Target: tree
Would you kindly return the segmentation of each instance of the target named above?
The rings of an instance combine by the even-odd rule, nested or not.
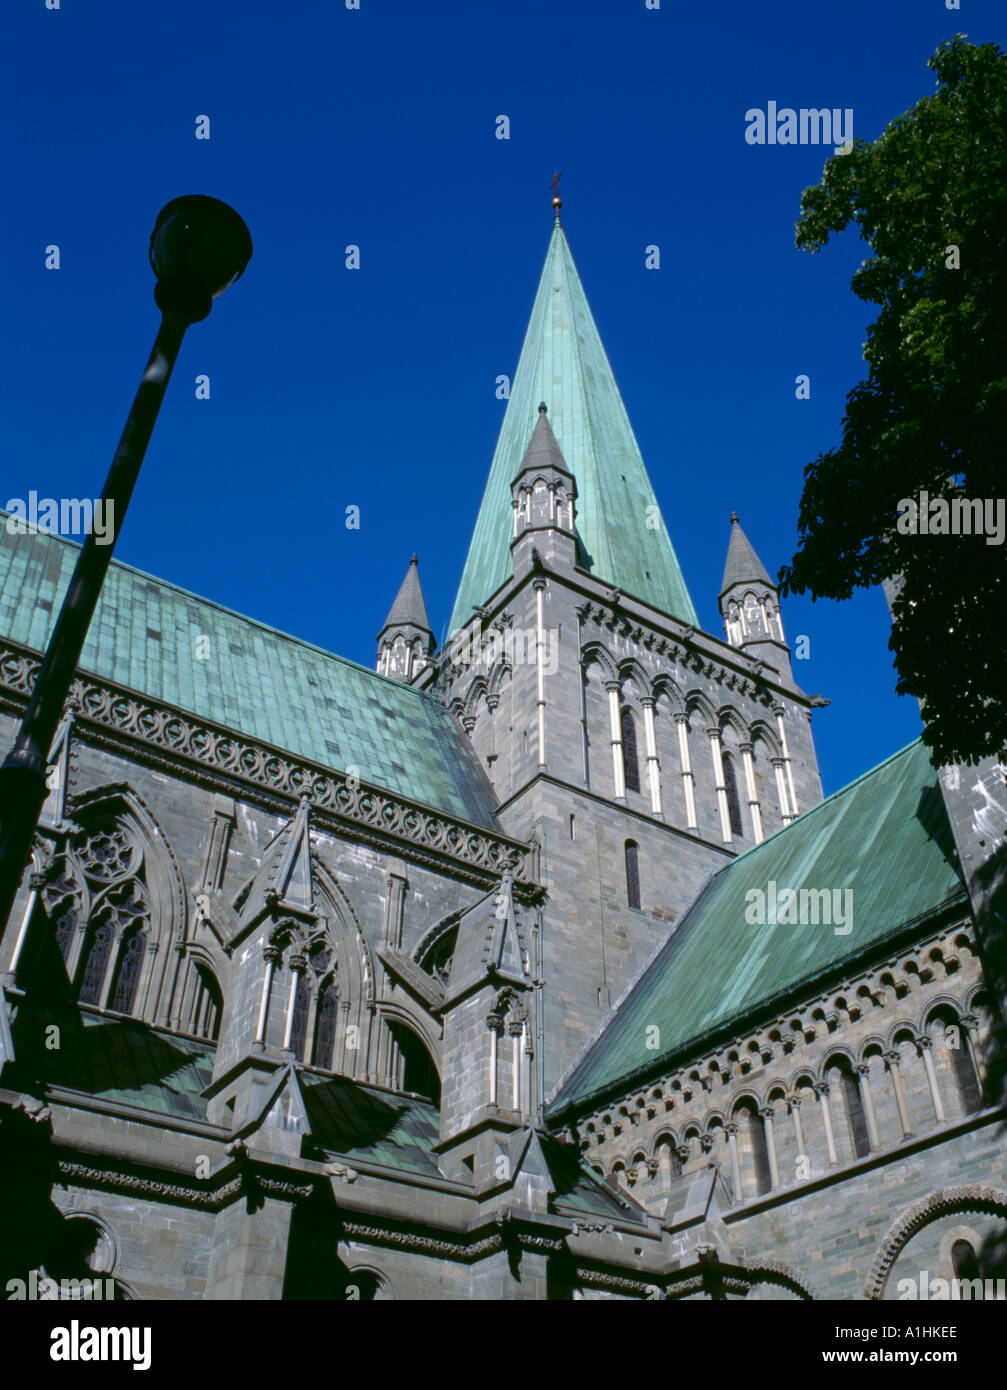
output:
[[[874,252],[853,275],[853,292],[881,309],[863,350],[869,374],[848,393],[840,445],[807,465],[799,516],[800,543],[791,565],[780,570],[781,591],[834,599],[897,576],[891,641],[899,691],[922,701],[926,741],[938,762],[977,761],[1007,747],[1007,582],[1003,522],[1007,477],[1007,60],[996,44],[975,46],[961,36],[942,44],[927,64],[937,75],[937,90],[890,124],[873,144],[857,138],[851,151],[828,160],[821,183],[804,191],[796,245],[815,254],[853,222]],[[1000,525],[999,535],[945,534],[936,498],[947,504],[948,524],[978,519],[963,499],[983,501],[983,524]],[[920,508],[922,492],[928,495],[914,532],[909,500]]]

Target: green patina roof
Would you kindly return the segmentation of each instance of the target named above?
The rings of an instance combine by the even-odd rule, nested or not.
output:
[[[662,517],[657,529],[647,529],[647,508],[657,501],[563,232],[557,222],[551,240],[452,615],[450,631],[461,626],[512,574],[510,544],[513,535],[511,486],[533,434],[539,402],[547,403],[552,428],[578,489],[577,522],[582,564],[595,575],[693,625],[698,621]]]
[[[725,866],[713,878],[552,1102],[551,1112],[573,1103],[579,1106],[713,1031],[839,964],[844,960],[958,897],[967,902],[935,771],[922,741],[917,741]],[[749,924],[745,917],[751,889],[768,894],[771,880],[781,889],[849,889],[852,893],[852,932],[838,936],[831,925]],[[660,1028],[660,1052],[647,1049],[649,1026]]]
[[[441,1177],[433,1149],[439,1138],[439,1111],[431,1102],[369,1088],[342,1077],[329,1077],[309,1072],[300,1072],[299,1080],[311,1128],[311,1141],[325,1150],[361,1162],[368,1162],[434,1178]]]
[[[201,1094],[211,1081],[214,1046],[162,1032],[136,1019],[96,1015],[75,1006],[47,1001],[44,1006],[18,1009],[14,1017],[16,1060],[15,1073],[99,1098],[182,1119],[206,1121],[206,1101]],[[46,1047],[46,1029],[54,1023],[60,1030],[58,1048]]]
[[[495,829],[495,801],[474,752],[442,705],[432,696],[263,625],[118,562],[111,564],[82,655],[80,669],[338,771],[355,765],[362,780],[478,825]],[[0,524],[0,636],[41,651],[48,641],[79,550],[73,542],[43,534],[10,535]],[[197,638],[208,638],[207,660],[197,656]]]
[[[439,1112],[437,1106],[425,1100],[376,1090],[341,1077],[329,1077],[310,1072],[300,1072],[299,1080],[311,1128],[311,1142],[326,1151],[360,1163],[368,1162],[440,1180],[435,1146],[439,1138]],[[539,1137],[555,1186],[555,1203],[565,1209],[600,1215],[640,1219],[641,1213],[634,1203],[609,1188],[584,1166],[578,1154],[548,1135]]]

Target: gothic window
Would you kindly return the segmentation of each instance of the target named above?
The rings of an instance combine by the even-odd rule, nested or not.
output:
[[[80,847],[78,852],[86,874],[100,883],[109,883],[130,873],[135,866],[134,861],[138,857],[123,828],[114,824],[101,828],[87,838]]]
[[[145,937],[141,930],[135,928],[124,941],[120,953],[115,982],[110,999],[111,1010],[124,1013],[132,1012],[146,945]]]
[[[621,710],[621,732],[626,790],[640,792],[640,784],[639,761],[635,721],[632,712],[624,705]]]
[[[114,936],[113,931],[107,920],[95,924],[89,935],[87,953],[78,997],[80,1003],[96,1005],[100,1003],[106,973],[113,946]]]
[[[55,939],[59,950],[64,962],[68,961],[72,947],[78,916],[76,905],[72,899],[64,902],[58,909],[52,919],[55,932]]]
[[[725,752],[722,759],[730,827],[732,835],[741,836],[743,832],[736,772],[733,756],[729,753]]]
[[[128,1013],[134,1011],[146,954],[150,924],[150,910],[143,875],[143,853],[122,825],[110,819],[83,833],[72,845],[74,859],[83,873],[92,906],[77,975],[79,1003],[99,1006],[104,1002],[114,1011]],[[78,909],[73,905],[57,918],[56,938],[66,961],[71,959],[73,933],[77,924]],[[67,877],[66,887],[75,887]]]
[[[639,850],[636,841],[625,841],[625,861],[627,904],[632,908],[640,908],[641,902],[640,891]]]
[[[314,1064],[322,1069],[331,1070],[333,1066],[339,1003],[338,992],[334,979],[330,976],[324,983],[318,996],[314,1056]]]
[[[304,1048],[307,1030],[308,1012],[310,1000],[310,990],[306,977],[306,973],[303,969],[298,971],[293,1003],[293,1017],[290,1041],[290,1047],[297,1060],[303,1060]]]

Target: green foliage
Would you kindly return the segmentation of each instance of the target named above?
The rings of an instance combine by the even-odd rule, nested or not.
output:
[[[894,575],[901,576],[890,643],[898,673],[897,689],[924,701],[925,741],[938,762],[973,761],[1007,747],[1007,643],[1004,636],[1007,545],[988,544],[984,536],[902,534],[896,527],[901,499],[1003,498],[1007,491],[1004,461],[1007,418],[1007,58],[995,44],[974,46],[960,36],[938,48],[928,65],[937,73],[937,90],[890,124],[874,143],[856,139],[852,152],[829,159],[820,184],[804,191],[796,245],[815,253],[854,222],[873,252],[852,277],[853,292],[881,309],[863,349],[869,375],[848,394],[841,444],[807,466],[799,516],[800,544],[791,565],[780,570],[781,590],[837,600]],[[949,247],[959,247],[960,269],[948,269]]]

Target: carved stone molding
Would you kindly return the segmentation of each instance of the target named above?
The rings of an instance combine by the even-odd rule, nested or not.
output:
[[[495,1233],[473,1242],[440,1239],[411,1232],[394,1231],[377,1225],[345,1220],[342,1224],[342,1233],[344,1238],[373,1244],[388,1245],[413,1252],[459,1259],[469,1259],[501,1250],[504,1245],[503,1235]]]
[[[886,1232],[873,1262],[864,1287],[864,1297],[873,1300],[883,1300],[890,1273],[902,1250],[911,1238],[933,1221],[946,1214],[957,1212],[977,1212],[1007,1217],[1007,1192],[976,1184],[949,1187],[937,1190],[928,1197],[911,1205],[897,1217]]]
[[[795,1050],[788,1029],[802,1048],[821,1042],[823,1055],[835,1033],[828,1028],[828,1019],[839,1007],[839,1001],[855,1001],[858,1019],[869,1011],[897,1016],[903,995],[897,992],[902,981],[921,965],[932,969],[934,952],[955,960],[960,949],[956,942],[964,936],[974,943],[974,924],[958,917],[903,949],[895,957],[879,961],[800,1002],[770,1020],[739,1032],[730,1049],[742,1057],[749,1056],[754,1043],[765,1064],[791,1057]],[[692,1119],[703,1121],[703,1108],[692,1108],[688,1092],[697,1078],[706,1089],[712,1084],[719,1095],[718,1109],[729,1112],[739,1095],[750,1093],[747,1073],[732,1076],[728,1085],[722,1085],[725,1068],[724,1044],[695,1058],[683,1058],[678,1065],[653,1077],[663,1092],[665,1111],[683,1104],[682,1124]],[[589,1157],[599,1156],[617,1137],[611,1119],[617,1112],[624,1117],[619,1124],[637,1124],[649,1105],[639,1098],[652,1089],[651,1081],[641,1092],[637,1076],[631,1089],[579,1114],[575,1122],[578,1135],[587,1136]],[[889,1047],[882,1054],[888,1066],[898,1067],[902,1054]],[[827,1094],[828,1081],[819,1076],[814,1082],[814,1094]],[[788,1110],[797,1109],[801,1098],[788,1093],[784,1098]],[[893,978],[896,988],[882,983],[881,976]],[[936,1006],[942,1000],[935,998],[926,1007]]]
[[[57,1163],[61,1183],[99,1187],[152,1200],[165,1200],[216,1212],[247,1190],[250,1181],[258,1191],[289,1200],[304,1200],[315,1190],[311,1182],[300,1183],[270,1176],[249,1165],[238,1175],[212,1189],[179,1181],[168,1181],[131,1172],[122,1167],[89,1165],[75,1160],[60,1158]]]
[[[514,878],[527,890],[534,882],[530,847],[443,813],[310,762],[115,685],[78,673],[73,685],[73,698],[79,711],[74,737],[85,735],[87,743],[173,773],[181,773],[208,789],[241,795],[275,813],[289,815],[293,804],[310,797],[314,824],[386,851],[395,842],[395,854],[435,869],[449,863],[456,874],[487,888],[513,863]],[[4,641],[0,646],[0,707],[20,716],[40,663],[29,650]]]

